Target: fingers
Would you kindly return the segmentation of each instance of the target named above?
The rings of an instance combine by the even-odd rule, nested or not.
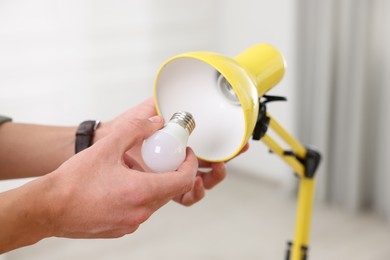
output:
[[[177,170],[177,172],[182,172],[193,171],[193,177],[195,177],[198,166],[198,163],[196,155],[190,147],[187,147],[186,152],[186,158],[184,161]]]
[[[208,172],[198,172],[198,176],[196,177],[194,185],[192,190],[182,195],[175,198],[174,200],[185,206],[190,206],[196,203],[202,199],[205,195],[205,190],[212,188],[223,180],[226,176],[226,169],[223,163],[211,163],[212,169]]]
[[[204,187],[207,189],[211,189],[212,188],[222,181],[226,176],[227,174],[225,165],[222,161],[221,163],[212,163],[211,166],[212,170],[202,175]]]
[[[242,150],[238,153],[241,154],[245,152],[249,149],[250,145],[249,147],[249,143],[245,143],[247,144],[241,149]]]
[[[148,176],[154,179],[153,183],[154,183],[153,191],[155,196],[158,198],[172,198],[182,194],[186,193],[192,189],[194,185],[194,182],[197,171],[198,165],[197,159],[195,155],[191,149],[187,147],[187,155],[185,160],[178,170],[174,172],[163,173],[157,174],[154,173]]]
[[[205,195],[205,190],[212,188],[218,184],[226,177],[227,173],[225,165],[225,162],[208,162],[203,160],[199,160],[199,167],[206,168],[212,168],[207,172],[198,171],[198,177],[197,175],[194,186],[192,190],[182,195],[175,198],[174,200],[182,204],[182,205],[189,206],[201,200]],[[241,150],[238,155],[245,152],[250,148],[248,142]]]
[[[163,121],[162,117],[156,116],[147,119],[135,119],[127,121],[123,123],[111,134],[110,138],[107,138],[105,145],[114,146],[111,150],[120,152],[121,155],[131,148],[134,145],[138,142],[140,142],[145,139],[152,135],[156,131],[163,127]]]
[[[203,181],[201,177],[199,176],[197,176],[195,180],[194,186],[192,190],[191,191],[186,193],[175,199],[177,201],[183,205],[186,206],[190,206],[196,203],[202,199],[205,195],[205,189],[203,185]]]
[[[157,115],[156,107],[155,106],[153,97],[149,97],[149,98],[145,100],[145,101],[138,105],[134,108],[132,110],[136,111],[138,117],[141,118],[147,118]]]

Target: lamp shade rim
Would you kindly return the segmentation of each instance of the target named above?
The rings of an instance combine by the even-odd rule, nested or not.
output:
[[[198,158],[206,161],[215,162],[220,162],[229,160],[239,154],[242,149],[247,143],[252,134],[257,119],[258,109],[258,96],[255,84],[251,75],[244,69],[233,59],[211,52],[190,52],[181,54],[168,59],[160,68],[157,74],[154,84],[154,101],[156,105],[156,109],[158,114],[163,116],[166,121],[170,115],[163,114],[159,97],[158,89],[160,84],[159,80],[167,67],[178,61],[189,59],[190,60],[196,60],[206,65],[222,75],[230,84],[236,94],[240,104],[240,107],[243,120],[243,132],[239,142],[237,141],[236,147],[233,152],[217,158],[216,157],[204,155],[196,153]]]

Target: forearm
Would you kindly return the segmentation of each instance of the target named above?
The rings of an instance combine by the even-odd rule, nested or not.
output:
[[[50,202],[49,198],[52,194],[50,184],[45,176],[45,180],[41,178],[28,183],[25,185],[16,189],[1,193],[0,194],[0,254],[14,249],[33,244],[44,238],[51,236],[51,233],[53,229],[53,224],[50,218],[53,214],[51,207],[54,209],[53,203]]]
[[[0,179],[17,178],[39,176],[50,172],[54,170],[66,160],[74,154],[75,135],[76,127],[61,127],[14,123],[9,122],[0,125]]]

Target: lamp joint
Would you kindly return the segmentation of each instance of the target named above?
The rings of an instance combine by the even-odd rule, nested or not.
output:
[[[306,147],[306,156],[303,158],[297,156],[297,154],[292,151],[285,150],[283,153],[283,156],[292,156],[296,158],[304,167],[304,176],[307,178],[313,178],[320,162],[321,158],[321,154],[317,151]]]
[[[317,151],[313,149],[309,148],[306,147],[306,155],[304,159],[297,157],[297,158],[304,166],[305,170],[304,175],[305,173],[305,177],[309,178],[313,178],[320,162],[321,158],[321,154]]]
[[[257,121],[253,132],[252,139],[255,140],[260,140],[266,133],[268,129],[270,121],[270,119],[267,115],[267,111],[266,104],[270,102],[279,101],[286,101],[288,100],[284,97],[280,96],[267,95],[263,95],[263,101],[259,100],[259,111]]]

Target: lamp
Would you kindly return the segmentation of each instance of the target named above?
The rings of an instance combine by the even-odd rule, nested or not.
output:
[[[246,50],[233,59],[216,53],[208,52],[189,52],[171,58],[162,65],[155,80],[154,98],[158,113],[168,122],[171,115],[178,111],[189,111],[193,116],[197,125],[188,142],[199,158],[214,162],[226,161],[237,155],[252,135],[256,139],[261,139],[268,145],[270,149],[285,160],[294,170],[301,179],[300,191],[298,201],[298,212],[295,237],[291,252],[292,259],[297,260],[306,257],[312,200],[314,172],[319,162],[319,155],[316,151],[305,148],[296,140],[266,112],[266,103],[269,99],[262,102],[262,98],[267,97],[266,93],[282,79],[285,69],[284,58],[277,49],[268,44],[257,44]],[[266,133],[269,126],[291,147],[292,151],[285,151]],[[290,248],[287,255],[290,260]]]
[[[218,54],[207,52],[192,52],[176,56],[166,62],[159,71],[155,84],[155,99],[158,111],[166,120],[177,111],[189,111],[196,120],[197,126],[192,134],[189,144],[194,150],[198,157],[210,161],[224,161],[232,158],[238,153],[248,140],[252,133],[256,123],[259,103],[257,98],[263,95],[281,79],[284,73],[284,60],[277,50],[270,45],[263,44],[254,46],[241,54],[235,59],[231,59]]]

